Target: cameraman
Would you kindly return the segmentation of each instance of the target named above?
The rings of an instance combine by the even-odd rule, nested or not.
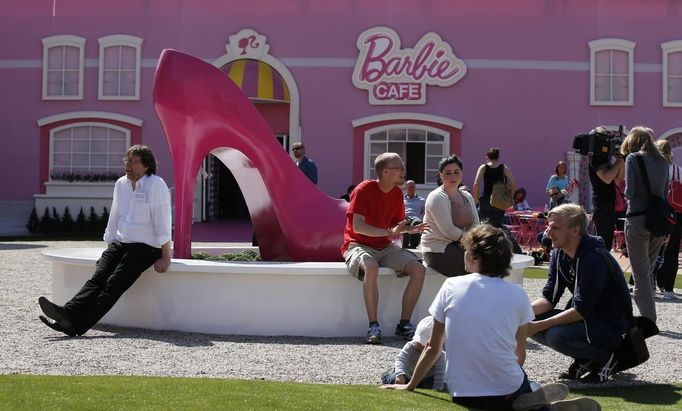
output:
[[[610,158],[606,158],[599,156],[593,156],[590,162],[589,169],[589,176],[592,187],[592,220],[596,230],[596,234],[603,239],[607,249],[611,250],[613,244],[614,232],[616,226],[617,216],[615,211],[616,191],[616,186],[618,182],[624,179],[624,161],[618,150],[614,150],[616,153],[615,162]],[[596,133],[613,136],[613,133],[604,126],[599,126],[593,131]]]

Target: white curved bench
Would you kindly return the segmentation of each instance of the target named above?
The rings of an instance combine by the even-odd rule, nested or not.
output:
[[[350,275],[342,262],[308,262],[298,263],[266,262],[215,262],[173,259],[167,273],[160,274],[149,268],[103,319],[101,323],[127,327],[223,334],[252,335],[344,336],[365,335],[367,322],[361,283]],[[96,262],[103,250],[98,248],[51,249],[42,253],[53,261],[52,278],[52,297],[54,302],[62,304],[72,297],[91,276]],[[390,336],[399,318],[403,291],[407,283],[407,278],[397,278],[393,270],[381,267],[379,278],[379,320],[386,336]],[[446,278],[428,268],[424,286],[412,318],[414,323],[428,314],[428,307]],[[515,255],[508,281],[522,285],[523,268],[533,264],[532,256]],[[208,251],[223,253],[240,251],[244,248],[213,248]],[[194,248],[194,252],[208,250]]]

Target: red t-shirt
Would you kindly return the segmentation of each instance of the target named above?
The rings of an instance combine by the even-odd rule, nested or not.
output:
[[[370,237],[356,233],[353,229],[353,214],[363,215],[366,223],[375,227],[389,229],[405,219],[405,211],[402,190],[396,186],[387,193],[382,192],[376,180],[365,180],[359,184],[351,194],[350,204],[346,214],[347,220],[344,232],[344,242],[341,249],[343,255],[351,242],[365,245],[377,249],[382,249],[388,246],[391,241],[388,236],[376,237]]]

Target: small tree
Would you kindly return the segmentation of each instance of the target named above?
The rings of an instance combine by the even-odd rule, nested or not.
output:
[[[74,228],[74,232],[79,233],[83,233],[87,232],[87,227],[88,223],[83,210],[83,207],[81,207],[77,216]]]
[[[44,214],[40,220],[40,231],[45,233],[49,233],[52,232],[52,223],[50,217],[49,209],[45,208]]]
[[[100,218],[99,232],[103,232],[106,228],[108,221],[109,217],[109,213],[106,207],[103,207],[103,212]]]
[[[51,227],[52,225],[51,232],[57,233],[63,231],[61,225],[61,219],[58,213],[57,212],[56,207],[52,207],[52,214],[50,219]]]
[[[62,232],[67,233],[72,233],[74,230],[74,221],[70,213],[69,207],[67,205],[64,210],[64,214],[63,214],[61,222],[61,226]]]
[[[98,233],[100,224],[99,220],[99,216],[96,214],[94,206],[90,206],[90,213],[88,217],[87,226],[87,232],[90,233]]]
[[[37,233],[40,229],[40,219],[38,218],[35,206],[34,206],[27,222],[26,227],[29,232],[33,234]]]

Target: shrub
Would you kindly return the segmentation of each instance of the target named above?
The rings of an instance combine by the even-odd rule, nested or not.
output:
[[[86,233],[88,228],[88,223],[85,216],[83,209],[83,207],[81,207],[77,216],[75,223],[74,229],[73,231],[77,233]]]
[[[40,231],[40,220],[37,215],[37,212],[35,207],[33,207],[32,211],[29,217],[29,219],[26,225],[27,230],[32,234],[36,233]]]
[[[64,213],[61,219],[61,223],[60,228],[58,231],[65,233],[69,233],[73,232],[74,228],[74,221],[70,213],[68,206],[66,206],[64,210]]]
[[[256,252],[252,250],[246,250],[239,253],[228,253],[218,256],[205,252],[192,253],[192,259],[211,261],[262,261],[260,255]]]

